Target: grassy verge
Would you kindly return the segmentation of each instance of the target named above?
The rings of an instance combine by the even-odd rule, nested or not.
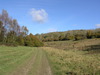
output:
[[[60,50],[48,47],[45,47],[44,49],[46,52],[50,60],[54,75],[99,75],[100,73],[100,54],[86,54],[89,52],[85,51],[73,50],[66,50],[68,51]]]

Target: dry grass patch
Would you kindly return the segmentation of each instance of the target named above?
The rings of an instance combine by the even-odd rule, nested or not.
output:
[[[44,47],[43,49],[45,50],[47,54],[51,64],[54,75],[99,75],[100,73],[100,54],[92,54],[94,55],[90,54],[92,55],[85,54],[88,52],[86,51],[72,50],[66,50],[68,51],[60,50],[48,47]]]

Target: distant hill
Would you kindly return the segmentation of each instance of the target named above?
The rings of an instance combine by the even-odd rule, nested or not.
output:
[[[73,30],[62,32],[54,32],[42,34],[38,34],[34,35],[37,36],[40,40],[44,42],[53,41],[58,41],[71,40],[75,40],[73,41],[78,40],[89,39],[96,38],[100,38],[100,28],[95,29],[93,30],[94,29],[88,30]]]

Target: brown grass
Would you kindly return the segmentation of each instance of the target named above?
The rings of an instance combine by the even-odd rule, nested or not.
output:
[[[72,41],[57,41],[49,42],[45,42],[45,47],[51,47],[59,49],[67,50],[72,49],[84,50],[85,48],[90,47],[94,45],[99,45],[100,47],[100,39],[86,39],[86,40]]]

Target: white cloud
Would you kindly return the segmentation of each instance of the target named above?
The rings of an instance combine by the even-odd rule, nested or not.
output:
[[[47,32],[57,32],[57,29],[51,28],[47,30],[49,31]]]
[[[47,12],[43,9],[37,10],[33,8],[32,8],[30,12],[31,15],[33,19],[33,21],[35,21],[39,23],[43,23],[47,21],[48,17],[48,16]]]
[[[98,28],[100,28],[100,24],[98,24],[94,25]]]

